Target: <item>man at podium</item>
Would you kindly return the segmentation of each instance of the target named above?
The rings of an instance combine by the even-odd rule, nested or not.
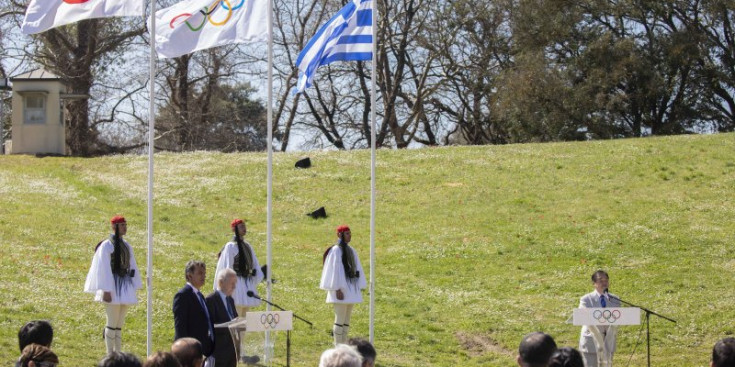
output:
[[[579,349],[584,358],[586,367],[598,367],[598,357],[593,335],[589,328],[597,327],[604,338],[605,349],[609,352],[611,362],[616,346],[616,332],[617,327],[612,326],[582,326],[579,345]],[[609,281],[609,276],[604,270],[598,270],[592,275],[591,279],[594,287],[594,291],[581,297],[579,308],[620,307],[619,299],[616,295],[608,293]]]

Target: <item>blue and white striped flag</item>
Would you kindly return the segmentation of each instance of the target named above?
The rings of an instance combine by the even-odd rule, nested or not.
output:
[[[372,45],[373,41],[372,16],[373,0],[353,0],[346,5],[320,29],[309,41],[297,58],[296,65],[301,72],[297,84],[293,91],[293,95],[302,92],[311,85],[318,67],[336,61],[355,61],[372,59]]]

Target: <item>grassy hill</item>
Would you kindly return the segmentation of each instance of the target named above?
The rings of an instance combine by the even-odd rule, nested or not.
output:
[[[512,366],[521,335],[540,329],[553,335],[559,345],[577,346],[579,328],[565,322],[582,295],[592,290],[589,276],[600,267],[610,271],[612,292],[678,321],[676,325],[654,317],[651,321],[653,366],[706,366],[715,340],[735,333],[735,247],[735,135],[723,134],[575,143],[443,148],[378,152],[375,340],[379,366]],[[96,243],[108,234],[108,219],[117,213],[128,217],[128,236],[141,268],[145,268],[147,156],[115,156],[90,159],[1,156],[0,161],[0,325],[0,365],[10,365],[18,356],[16,332],[28,319],[50,319],[56,330],[53,348],[60,356],[63,366],[92,366],[104,355],[104,308],[81,290]],[[273,270],[278,282],[273,288],[273,301],[314,322],[313,329],[295,319],[292,337],[292,366],[317,366],[320,352],[330,346],[333,315],[318,287],[322,251],[335,240],[334,229],[341,222],[351,225],[355,246],[367,271],[369,261],[370,151],[308,153],[315,166],[304,171],[292,167],[301,154],[276,154],[274,158]],[[188,259],[205,259],[209,270],[205,293],[210,292],[216,255],[229,236],[228,222],[235,217],[247,218],[250,240],[263,264],[266,257],[266,155],[209,153],[157,154],[155,164],[154,275],[154,349],[168,349],[173,338],[172,297],[184,283],[183,266]],[[616,365],[645,366],[645,330],[635,325],[620,330]],[[138,293],[141,303],[130,311],[124,330],[124,350],[145,355],[145,292]],[[351,335],[368,335],[368,301],[354,309]],[[304,214],[325,205],[329,218],[314,220]],[[283,356],[285,339],[278,340]]]

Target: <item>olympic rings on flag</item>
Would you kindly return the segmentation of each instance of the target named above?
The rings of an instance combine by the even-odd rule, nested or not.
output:
[[[199,11],[204,17],[199,25],[194,26],[187,20],[192,17],[192,13],[184,13],[174,16],[169,23],[169,27],[173,29],[177,26],[183,23],[192,31],[196,32],[201,30],[208,20],[212,26],[223,26],[230,20],[234,11],[243,7],[245,0],[240,0],[239,4],[233,7],[229,0],[214,0],[212,4]],[[226,10],[227,14],[223,20],[217,21],[213,19],[213,15],[221,5],[222,9]],[[175,22],[180,18],[186,18],[181,22]],[[87,0],[63,0],[66,1],[89,1]]]
[[[593,313],[593,318],[595,318],[598,322],[603,323],[605,322],[610,323],[614,323],[620,318],[621,314],[619,310],[612,310],[614,311],[606,310],[603,311],[599,310],[595,310]]]
[[[261,323],[266,329],[270,328],[271,329],[275,328],[279,322],[280,318],[279,314],[274,314],[270,313],[264,314],[266,313],[262,314],[260,319]]]
[[[68,4],[79,4],[84,3],[90,1],[88,0],[64,0],[62,1]]]
[[[231,10],[236,10],[242,7],[245,1],[246,0],[241,0],[239,4],[233,8]],[[224,4],[222,4],[223,8],[230,10],[227,6]]]

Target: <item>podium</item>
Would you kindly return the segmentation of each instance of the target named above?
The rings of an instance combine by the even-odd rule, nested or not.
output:
[[[291,311],[266,311],[262,312],[248,312],[245,316],[234,319],[229,322],[215,325],[215,328],[228,328],[235,347],[237,362],[238,366],[270,366],[272,362],[275,342],[276,331],[286,331],[288,334],[293,327],[293,315]]]
[[[633,325],[640,325],[640,308],[634,307],[616,307],[614,308],[578,308],[573,310],[573,325],[582,326],[586,326],[591,333],[594,341],[597,354],[598,367],[612,367],[612,355],[606,346],[600,327],[607,327],[607,334],[616,333],[618,326]]]

